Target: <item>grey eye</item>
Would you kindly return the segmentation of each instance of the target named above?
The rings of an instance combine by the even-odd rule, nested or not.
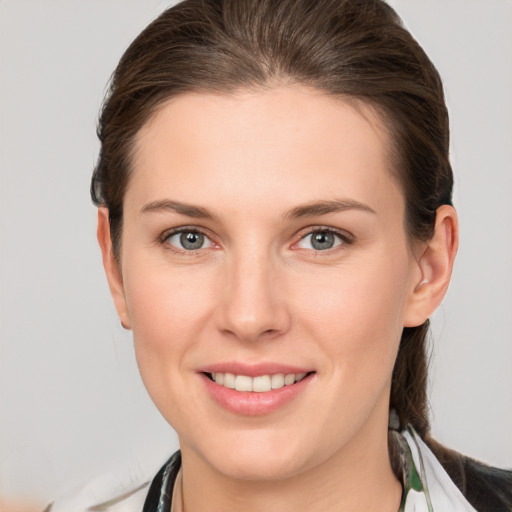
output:
[[[170,235],[166,240],[169,244],[179,249],[187,251],[192,251],[202,249],[211,246],[211,241],[201,232],[193,230],[186,230],[184,231],[176,232]]]
[[[180,238],[180,242],[183,248],[190,250],[195,250],[200,249],[203,245],[205,236],[200,233],[194,232],[188,232],[184,233],[181,233]]]
[[[328,250],[342,244],[344,241],[341,236],[332,231],[326,230],[317,230],[310,233],[301,239],[299,243],[300,248],[311,249],[318,251]]]

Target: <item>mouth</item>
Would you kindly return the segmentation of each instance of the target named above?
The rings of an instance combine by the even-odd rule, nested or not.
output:
[[[232,373],[236,369],[220,368],[224,371],[212,371],[218,368],[204,369],[199,373],[209,396],[224,409],[237,415],[252,416],[261,416],[281,410],[293,403],[297,403],[299,397],[308,395],[307,391],[315,381],[316,371],[307,371],[289,368],[285,370],[281,367],[273,370],[267,367],[266,374],[264,369],[248,368],[241,367],[239,373]],[[297,373],[292,373],[293,369]]]
[[[276,362],[263,362],[250,364],[234,361],[229,362],[214,363],[196,370],[202,381],[209,397],[218,405],[225,410],[238,415],[251,416],[261,416],[292,407],[293,403],[302,403],[300,397],[310,396],[310,390],[315,389],[317,371],[306,367],[289,365]]]
[[[301,381],[307,377],[315,373],[313,370],[309,372],[291,373],[279,373],[258,375],[253,377],[246,375],[230,373],[216,372],[202,372],[209,380],[225,388],[241,392],[246,392],[263,393],[280,389],[284,387],[291,386]]]

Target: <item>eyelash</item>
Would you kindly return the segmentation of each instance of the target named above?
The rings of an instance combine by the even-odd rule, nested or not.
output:
[[[204,230],[195,227],[191,227],[183,226],[185,227],[176,228],[165,232],[159,237],[159,241],[166,249],[170,250],[176,254],[182,256],[192,256],[199,255],[201,250],[205,248],[201,248],[193,250],[180,249],[174,246],[170,243],[168,241],[171,237],[177,235],[190,233],[191,234],[196,234],[204,236],[206,240],[210,241],[210,245],[215,245],[211,238]]]
[[[313,250],[317,255],[326,254],[330,254],[337,249],[345,246],[352,245],[355,241],[353,236],[347,232],[335,229],[335,228],[323,226],[315,226],[304,229],[300,235],[299,241],[294,243],[294,246],[306,239],[307,237],[312,235],[316,233],[322,233],[331,234],[340,240],[340,243],[331,248],[323,250],[307,249],[308,250]]]
[[[316,254],[320,254],[324,253],[329,254],[341,246],[353,245],[354,241],[354,237],[346,232],[335,229],[331,227],[315,226],[304,229],[299,235],[299,240],[292,245],[294,246],[315,233],[323,233],[332,234],[341,241],[333,247],[324,250],[306,249],[304,250],[313,250]],[[191,256],[198,255],[205,247],[194,250],[178,249],[167,241],[173,236],[188,233],[202,235],[214,246],[216,245],[210,236],[203,230],[196,227],[189,227],[185,226],[167,231],[159,237],[159,243],[176,254],[186,256]]]

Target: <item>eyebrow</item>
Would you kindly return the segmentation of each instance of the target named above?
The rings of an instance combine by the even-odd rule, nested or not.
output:
[[[298,206],[292,209],[284,215],[284,218],[291,218],[296,219],[306,217],[311,217],[315,216],[341,212],[348,210],[358,210],[375,214],[377,213],[369,206],[361,202],[350,199],[340,199],[338,200],[327,200],[309,203],[307,204]]]
[[[284,221],[288,218],[296,219],[300,218],[309,217],[341,212],[348,210],[358,210],[371,213],[376,214],[375,210],[363,203],[350,199],[340,199],[338,200],[328,200],[318,201],[295,207],[290,210],[283,215]],[[219,218],[216,214],[206,208],[169,199],[148,202],[140,210],[141,214],[167,212],[172,212],[194,218],[214,220]]]
[[[172,212],[195,218],[206,219],[210,219],[212,220],[218,218],[215,214],[206,208],[172,200],[165,199],[167,200],[159,200],[148,203],[141,208],[140,213],[144,214],[149,213]]]

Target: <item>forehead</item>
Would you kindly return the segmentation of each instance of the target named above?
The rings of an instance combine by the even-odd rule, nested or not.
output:
[[[135,142],[133,158],[133,172],[127,195],[137,192],[141,201],[154,200],[159,191],[174,189],[185,200],[195,200],[200,195],[202,200],[226,200],[243,195],[247,203],[253,197],[260,200],[279,197],[282,202],[297,202],[328,198],[331,193],[363,201],[379,201],[376,192],[398,188],[391,171],[390,144],[387,133],[381,120],[371,107],[361,102],[336,99],[315,90],[296,87],[280,87],[266,90],[244,91],[231,94],[191,93],[180,95],[163,104],[140,131]]]

